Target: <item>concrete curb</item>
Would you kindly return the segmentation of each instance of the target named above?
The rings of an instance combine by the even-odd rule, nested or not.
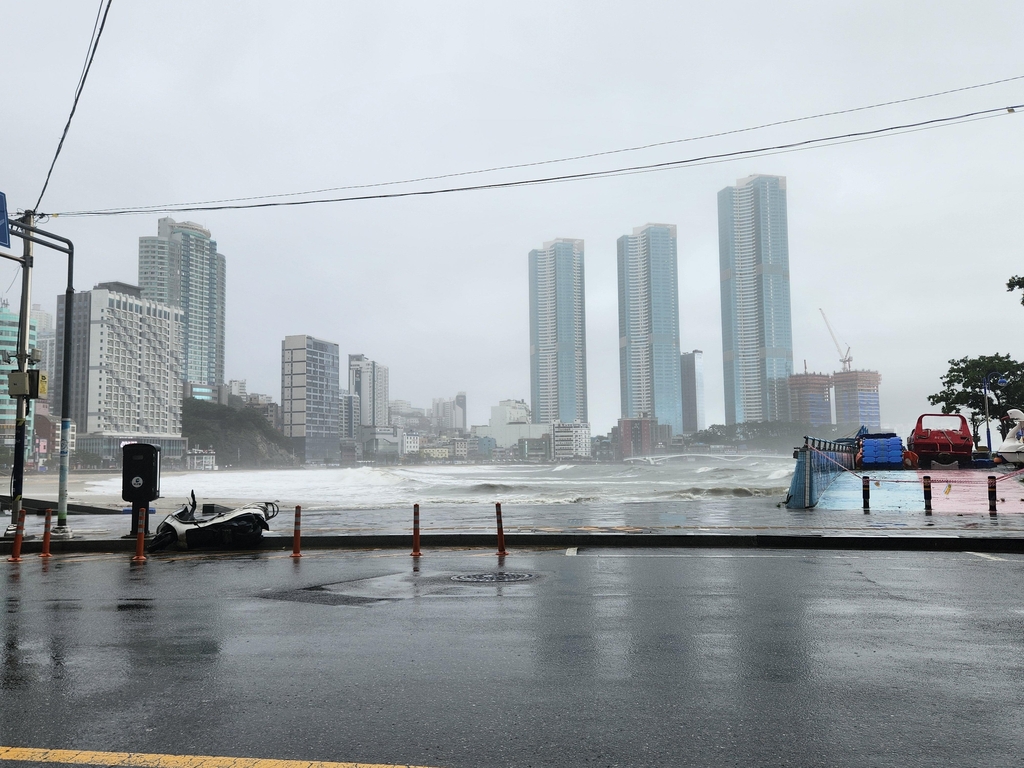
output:
[[[1024,553],[1024,538],[910,535],[718,534],[634,534],[612,533],[585,534],[565,533],[505,534],[506,546],[516,548],[673,548],[688,549],[713,548],[892,551]],[[302,550],[323,550],[412,549],[412,534],[366,535],[307,535],[302,538]],[[421,534],[421,548],[425,556],[433,549],[496,549],[495,534]],[[52,541],[52,554],[133,552],[136,539],[95,539],[81,538],[68,541]],[[264,537],[258,550],[283,551],[292,549],[291,536]],[[41,551],[41,539],[34,538],[23,542],[22,555],[35,555]],[[0,556],[9,556],[13,543],[10,539],[5,539],[0,542]]]

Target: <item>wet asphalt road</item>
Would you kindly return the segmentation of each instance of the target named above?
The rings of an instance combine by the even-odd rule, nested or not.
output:
[[[130,568],[124,556],[65,556],[45,567],[34,556],[18,566],[0,562],[2,661],[0,672],[0,745],[12,746],[452,766],[773,765],[816,766],[1023,765],[1024,752],[1024,557],[1012,555],[750,551],[581,551],[574,557],[563,551],[517,552],[505,560],[504,571],[535,575],[522,583],[463,584],[450,577],[497,571],[497,557],[477,552],[429,552],[416,566],[407,553],[316,552],[296,562],[281,554],[152,557],[143,567]]]

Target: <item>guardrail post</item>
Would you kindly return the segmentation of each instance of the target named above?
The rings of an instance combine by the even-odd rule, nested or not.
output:
[[[295,558],[301,558],[301,506],[296,504],[295,511],[293,537],[293,552],[290,557]]]
[[[811,464],[813,453],[810,445],[811,441],[806,436],[804,450],[805,454],[804,481],[804,509],[811,508],[812,486],[812,469]]]
[[[413,505],[413,550],[410,555],[413,557],[421,557],[420,546],[420,515],[419,503]]]
[[[932,498],[931,477],[926,475],[922,478],[925,510],[925,514],[929,517],[932,513]]]
[[[24,535],[25,519],[25,509],[21,507],[16,526],[16,531],[12,547],[11,557],[8,558],[8,562],[12,562],[16,563],[21,562],[21,552]]]
[[[51,526],[52,510],[48,507],[45,511],[44,533],[42,543],[42,550],[39,557],[44,558],[48,558],[52,556],[50,552],[51,534]]]
[[[495,504],[496,512],[497,536],[498,549],[497,554],[500,557],[504,557],[509,553],[505,550],[501,506],[500,502]]]
[[[995,516],[997,514],[996,497],[996,476],[988,476],[988,490],[989,512],[991,516]]]
[[[867,514],[870,512],[870,478],[867,476],[862,476],[862,486],[863,508],[864,513]]]

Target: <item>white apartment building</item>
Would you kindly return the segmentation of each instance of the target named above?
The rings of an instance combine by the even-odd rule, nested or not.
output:
[[[581,422],[551,422],[552,460],[556,462],[563,461],[570,461],[591,457],[591,449],[590,424]]]
[[[70,416],[79,430],[78,440],[110,458],[117,457],[117,440],[87,441],[88,437],[137,438],[164,445],[165,458],[178,458],[185,447],[181,432],[183,331],[181,312],[178,308],[144,298],[139,287],[119,282],[97,284],[94,290],[75,294],[70,379]],[[58,357],[52,378],[53,402],[62,402],[63,361]],[[57,335],[62,338],[65,319],[64,294],[58,297]]]

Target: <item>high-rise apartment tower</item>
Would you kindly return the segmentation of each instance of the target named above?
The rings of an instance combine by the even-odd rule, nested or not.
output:
[[[529,252],[530,343],[532,416],[534,423],[567,422],[588,422],[587,393],[584,240],[559,238]]]
[[[282,375],[281,414],[284,434],[291,439],[295,455],[308,463],[339,461],[341,435],[340,412],[340,354],[338,344],[305,335],[286,336],[282,343]]]
[[[726,422],[731,424],[753,421],[788,421],[790,417],[789,378],[793,372],[786,185],[785,177],[756,175],[738,181],[736,186],[720,190],[718,197],[722,325]]]
[[[139,237],[139,283],[144,298],[181,309],[183,320],[183,376],[187,382],[203,385],[218,385],[224,382],[225,305],[226,262],[209,230],[190,222],[178,222],[166,217],[159,219],[157,237]]]
[[[669,425],[675,434],[683,433],[683,420],[679,336],[679,315],[676,226],[662,224],[650,224],[634,229],[633,234],[620,237],[617,242],[621,413],[623,418],[653,417],[662,425]]]
[[[681,354],[681,378],[683,398],[683,434],[692,434],[706,429],[704,390],[704,369],[703,352],[699,350]]]
[[[381,365],[361,354],[349,354],[349,393],[359,396],[360,412],[359,426],[389,426],[389,370],[387,366]]]

